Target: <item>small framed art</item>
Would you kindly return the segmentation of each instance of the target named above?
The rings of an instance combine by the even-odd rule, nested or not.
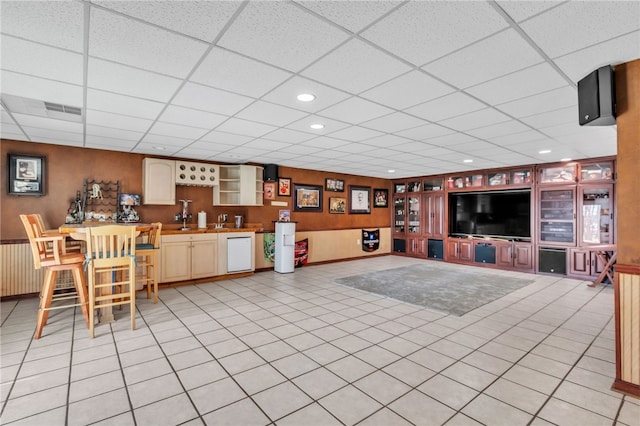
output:
[[[347,202],[346,198],[336,197],[330,197],[329,200],[329,213],[334,214],[343,214],[346,212],[346,208]]]
[[[291,196],[291,179],[289,178],[280,177],[278,180],[278,195],[281,196]]]
[[[388,190],[386,189],[377,188],[375,189],[374,190],[374,208],[383,208],[388,207]]]
[[[316,185],[294,184],[294,211],[311,211],[322,212],[322,201],[323,197],[322,188],[320,185]]]
[[[371,213],[371,201],[370,203],[371,187],[350,186],[349,189],[350,194],[349,199],[349,213],[354,214],[367,214]]]
[[[344,181],[339,179],[334,179],[326,178],[325,181],[325,189],[326,191],[339,192],[344,192]]]
[[[45,156],[10,154],[8,156],[8,193],[11,195],[22,195],[41,196],[45,194]]]

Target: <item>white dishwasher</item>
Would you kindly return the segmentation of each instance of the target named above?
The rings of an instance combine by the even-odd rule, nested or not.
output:
[[[240,237],[227,237],[227,273],[247,271],[252,269],[252,238],[249,236],[244,236]]]

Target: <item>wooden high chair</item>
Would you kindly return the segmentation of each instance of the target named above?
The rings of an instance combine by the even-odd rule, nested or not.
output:
[[[23,215],[20,218],[25,228],[31,247],[35,269],[46,268],[43,284],[40,294],[40,300],[37,318],[37,325],[34,339],[39,339],[46,324],[49,310],[80,306],[86,322],[89,328],[89,316],[87,306],[87,288],[83,270],[84,255],[78,252],[67,253],[65,249],[65,235],[51,233],[44,235],[42,229],[41,220],[37,214]],[[72,272],[76,293],[54,295],[56,277],[58,271],[70,270]],[[74,304],[67,304],[52,307],[52,300],[73,299],[77,298],[79,303]]]
[[[146,285],[147,293],[147,299],[151,298],[151,287],[153,284],[154,303],[158,303],[158,284],[160,276],[160,256],[159,258],[162,223],[151,223],[151,228],[143,237],[142,241],[136,245],[137,269],[142,272],[136,276],[136,280],[139,284],[141,282]]]
[[[136,253],[135,249],[136,227],[124,225],[105,225],[107,226],[91,227],[87,228],[86,234],[89,293],[89,327],[90,337],[94,338],[94,318],[96,309],[111,309],[115,306],[129,305],[131,320],[131,330],[135,329],[135,257]]]

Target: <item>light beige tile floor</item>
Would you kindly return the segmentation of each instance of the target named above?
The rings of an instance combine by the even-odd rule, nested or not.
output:
[[[531,284],[459,318],[335,284],[335,278],[425,262],[449,269],[467,269],[471,267],[392,256],[297,268],[293,274],[262,272],[243,278],[161,290],[158,305],[139,295],[135,331],[130,331],[126,310],[117,312],[118,322],[96,327],[96,339],[90,339],[80,313],[69,309],[53,312],[40,340],[33,341],[37,298],[1,302],[1,424],[66,425],[103,424],[132,425],[442,425],[640,425],[640,401],[609,390],[615,374],[613,295],[612,286],[588,287],[586,282],[559,277],[486,270],[481,271],[535,280]]]

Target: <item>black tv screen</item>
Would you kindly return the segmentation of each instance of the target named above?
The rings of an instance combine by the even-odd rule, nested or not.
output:
[[[531,238],[531,190],[526,190],[449,193],[449,233],[453,236],[466,236],[471,235],[495,237],[510,239]]]

